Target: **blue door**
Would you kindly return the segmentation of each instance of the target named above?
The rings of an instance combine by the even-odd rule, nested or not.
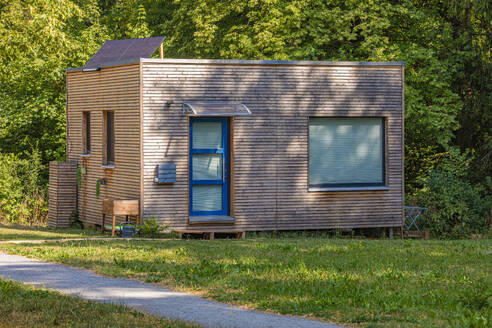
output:
[[[190,201],[190,216],[219,215],[228,215],[228,123],[226,118],[193,118],[190,122],[190,161],[189,165],[190,171],[190,191],[189,195]]]

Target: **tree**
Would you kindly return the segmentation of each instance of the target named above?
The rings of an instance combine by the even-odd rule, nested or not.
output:
[[[442,152],[445,146],[452,141],[459,126],[458,116],[463,103],[458,90],[453,88],[456,77],[456,60],[448,46],[455,43],[452,26],[447,17],[442,15],[439,2],[430,6],[425,3],[408,0],[395,3],[387,0],[362,1],[320,0],[309,0],[288,1],[283,0],[253,1],[232,0],[227,2],[203,0],[182,0],[177,7],[166,7],[165,12],[172,11],[173,15],[156,28],[155,33],[169,36],[165,42],[165,54],[173,57],[259,59],[328,60],[385,61],[406,61],[405,93],[406,105],[406,128],[407,180],[411,187],[418,186],[419,176],[434,164],[428,152]],[[153,16],[164,17],[157,4],[149,10],[149,20]]]
[[[91,2],[79,6],[72,1],[26,0],[0,0],[0,152],[22,154],[36,147],[41,150],[43,162],[64,157],[65,147],[65,81],[64,74],[65,68],[83,65],[97,49],[106,36],[105,29],[98,23],[99,19],[97,5]]]

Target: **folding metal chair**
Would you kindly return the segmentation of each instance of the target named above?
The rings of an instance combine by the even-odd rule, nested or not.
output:
[[[421,231],[420,230],[417,224],[417,220],[424,210],[426,210],[429,208],[421,207],[409,206],[405,206],[405,213],[406,211],[405,220],[405,228],[408,232],[410,230],[413,225],[415,227],[417,231]]]

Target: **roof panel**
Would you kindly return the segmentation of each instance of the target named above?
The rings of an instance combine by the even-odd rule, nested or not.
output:
[[[112,64],[122,62],[138,61],[141,58],[150,58],[155,51],[166,37],[160,36],[158,37],[154,37],[134,39],[109,40],[105,42],[92,58],[86,63],[85,68],[92,67],[101,67],[108,66],[108,64]]]

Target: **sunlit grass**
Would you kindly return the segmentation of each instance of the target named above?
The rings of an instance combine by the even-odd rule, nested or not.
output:
[[[99,229],[91,228],[93,229],[82,229],[66,228],[60,229],[40,227],[31,227],[16,225],[6,225],[0,224],[0,241],[5,240],[31,240],[54,239],[72,238],[91,237],[108,237],[101,234]]]
[[[395,240],[352,240],[298,237],[281,239],[216,240],[212,241],[197,240],[139,241],[88,241],[59,243],[51,242],[41,245],[1,245],[0,250],[50,261],[88,268],[105,275],[134,278],[200,294],[221,301],[278,313],[314,317],[351,326],[376,327],[432,327],[457,326],[488,327],[492,322],[492,240],[427,241]]]
[[[142,327],[166,327],[173,328],[198,327],[197,325],[193,325],[140,313],[120,305],[112,305],[86,301],[78,298],[64,296],[58,293],[26,286],[16,282],[0,280],[0,328],[43,327],[49,328],[62,327],[123,327],[133,328]]]

